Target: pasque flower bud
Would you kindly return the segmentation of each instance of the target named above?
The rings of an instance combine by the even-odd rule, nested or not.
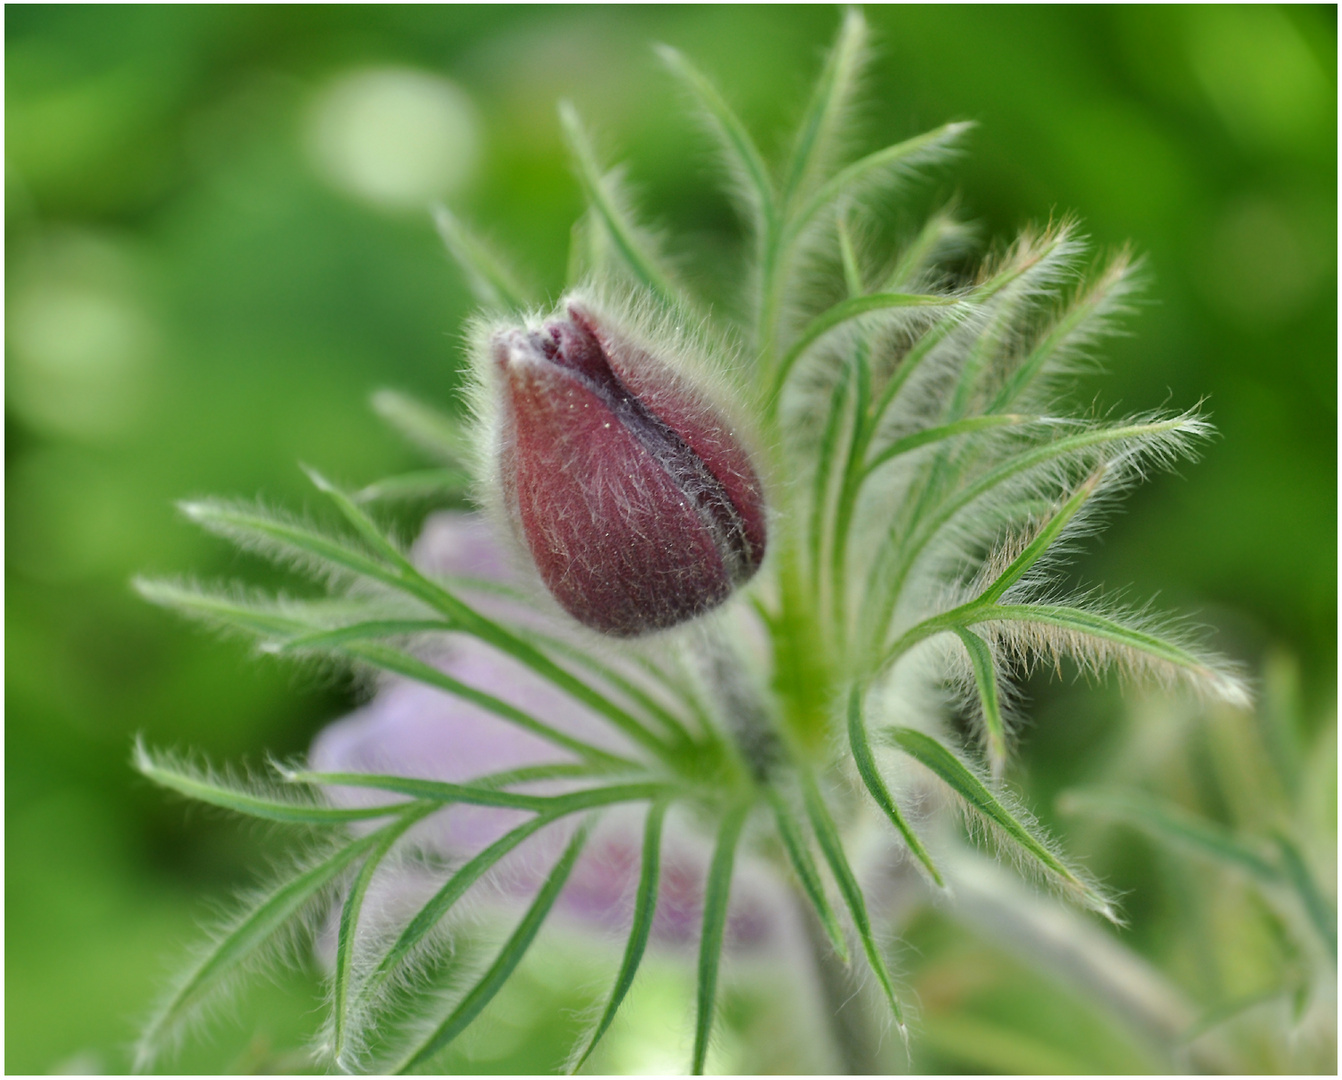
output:
[[[549,591],[575,619],[594,629],[617,636],[633,636],[679,624],[718,605],[757,571],[765,552],[766,526],[761,483],[739,438],[720,411],[694,386],[581,302],[569,300],[565,311],[536,330],[518,328],[497,332],[490,341],[501,394],[498,460],[505,507]]]

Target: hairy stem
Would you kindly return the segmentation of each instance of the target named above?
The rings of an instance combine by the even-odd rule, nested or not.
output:
[[[846,1075],[879,1075],[884,1072],[879,1059],[879,1044],[873,1020],[853,971],[837,954],[811,904],[802,896],[796,901],[801,912],[814,965],[822,1010],[833,1046],[838,1071]]]

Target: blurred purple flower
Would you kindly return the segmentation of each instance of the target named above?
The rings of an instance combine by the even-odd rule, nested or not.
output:
[[[323,730],[313,744],[309,764],[316,771],[379,773],[463,783],[496,772],[566,760],[563,750],[466,701],[407,678],[389,677],[367,704]],[[455,678],[501,698],[567,734],[630,757],[637,752],[609,724],[512,659],[466,635],[456,635],[431,662]],[[558,906],[584,924],[613,930],[627,925],[641,862],[643,808],[617,806],[605,812],[564,890]],[[432,574],[511,585],[514,580],[507,554],[484,517],[445,511],[430,517],[411,554],[417,565]],[[660,889],[653,936],[665,943],[696,942],[710,845],[674,812],[668,816],[663,839]],[[786,889],[767,866],[742,851],[733,885],[727,932],[728,945],[742,950],[768,946],[772,952],[802,933]],[[412,842],[421,850],[458,864],[530,817],[523,811],[459,805],[433,815],[412,833]],[[578,822],[576,815],[546,828],[503,859],[487,879],[498,894],[521,899],[535,892]],[[431,887],[423,870],[404,862],[387,864],[370,894],[389,919],[409,917],[413,901]],[[538,618],[533,609],[495,593],[472,591],[463,581],[462,592],[493,617]],[[342,805],[370,804],[387,799],[385,793],[348,787],[328,789],[331,799]],[[550,793],[573,787],[574,781],[548,781],[525,789]],[[562,634],[567,628],[551,622],[548,630]]]

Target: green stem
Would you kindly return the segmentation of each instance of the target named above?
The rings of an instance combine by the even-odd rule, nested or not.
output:
[[[823,1013],[842,1075],[881,1075],[885,1072],[880,1063],[879,1042],[862,989],[851,967],[836,954],[810,905],[798,901],[816,974]]]

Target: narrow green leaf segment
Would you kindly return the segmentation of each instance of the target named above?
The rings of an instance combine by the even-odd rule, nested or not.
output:
[[[547,765],[524,766],[487,774],[474,778],[465,785],[469,787],[498,789],[541,781],[559,779],[596,779],[616,771],[611,767],[594,766],[584,763],[561,762]]]
[[[398,822],[380,831],[378,843],[365,859],[351,885],[342,907],[337,937],[337,956],[332,981],[332,1004],[333,1026],[331,1056],[338,1067],[345,1068],[350,1005],[354,991],[354,962],[359,918],[367,891],[379,866],[396,843],[413,825],[438,809],[433,803],[423,803],[403,814]]]
[[[870,154],[847,166],[827,181],[795,215],[789,223],[795,235],[805,228],[822,210],[844,194],[884,171],[936,153],[953,145],[972,125],[964,122],[949,124]]]
[[[576,1058],[569,1071],[574,1074],[583,1066],[610,1026],[635,978],[648,942],[654,919],[660,875],[660,855],[662,830],[668,805],[667,801],[657,801],[650,806],[645,821],[641,870],[630,932],[616,981],[605,1009],[581,1054]]]
[[[1130,647],[1177,666],[1191,670],[1212,681],[1216,678],[1215,674],[1199,659],[1178,646],[1152,634],[1125,626],[1107,617],[1080,609],[1059,605],[996,605],[985,609],[975,621],[990,621],[996,619],[1044,623],[1090,635]]]
[[[1036,418],[1015,414],[1001,414],[992,416],[979,416],[930,427],[895,440],[868,461],[861,476],[864,481],[878,468],[904,454],[931,444],[963,435],[996,428],[1020,426]]]
[[[591,823],[585,823],[572,839],[519,924],[486,973],[466,995],[447,1018],[419,1048],[395,1071],[404,1073],[426,1062],[459,1035],[491,1001],[505,983],[527,952],[568,879],[589,835]]]
[[[360,503],[407,501],[442,495],[463,496],[471,481],[465,472],[452,468],[419,470],[390,477],[365,486],[352,497]]]
[[[996,668],[988,643],[972,631],[963,627],[956,627],[955,632],[964,645],[969,656],[982,709],[990,770],[994,778],[1000,778],[1005,765],[1007,750],[1005,728],[999,700]]]
[[[173,790],[185,796],[248,816],[296,824],[337,824],[380,818],[404,812],[407,804],[400,802],[370,807],[344,808],[272,798],[203,777],[193,772],[156,760],[143,745],[136,745],[135,766],[142,775],[163,787]]]
[[[981,602],[994,603],[1027,572],[1059,537],[1064,529],[1095,490],[1105,470],[1101,466],[1088,478],[1045,525],[1020,555],[1016,557],[1008,567],[984,592],[979,598]]]
[[[698,967],[695,1036],[691,1070],[694,1075],[703,1075],[715,1009],[716,991],[736,847],[749,810],[749,804],[741,804],[728,811],[720,824],[717,842],[706,885]]]
[[[887,999],[907,1052],[908,1046],[908,1033],[901,1006],[871,924],[863,894],[844,852],[838,830],[819,790],[811,777],[804,776],[802,782],[806,807],[818,842],[847,905],[869,964]]]
[[[660,46],[657,51],[667,65],[682,81],[710,119],[713,127],[730,159],[742,173],[760,218],[757,224],[762,239],[771,236],[777,229],[776,198],[768,167],[744,126],[712,83],[678,51],[668,46]]]
[[[521,310],[528,306],[530,298],[500,257],[468,229],[445,207],[440,205],[433,208],[434,221],[440,235],[451,254],[466,273],[477,299],[486,306],[495,308]]]
[[[809,347],[825,335],[840,326],[875,311],[915,307],[954,307],[959,303],[956,299],[944,296],[895,293],[877,293],[854,297],[835,305],[812,321],[801,333],[797,340],[782,357],[775,376],[770,401],[775,404],[793,367]]]
[[[263,649],[277,653],[325,650],[334,649],[349,643],[428,633],[441,633],[454,629],[451,623],[441,620],[408,620],[373,620],[355,623],[327,630],[321,630],[295,635]]]
[[[938,887],[944,887],[944,881],[920,839],[902,815],[877,767],[870,747],[863,714],[860,689],[854,687],[849,694],[847,717],[849,741],[858,772],[873,799],[902,835],[909,849],[922,865]]]
[[[771,807],[774,812],[780,838],[806,895],[814,907],[829,940],[844,963],[849,963],[849,953],[842,929],[827,896],[817,868],[811,856],[801,829],[780,792],[770,787],[768,794]]]
[[[677,305],[682,302],[681,294],[641,240],[634,225],[612,197],[607,179],[603,176],[577,113],[569,102],[560,104],[560,121],[585,195],[604,226],[617,250],[640,282],[670,304]]]
[[[226,976],[254,955],[359,858],[382,842],[383,831],[375,831],[351,842],[274,891],[234,927],[207,955],[184,982],[147,1028],[137,1048],[137,1067],[144,1069],[164,1037]],[[399,821],[383,827],[389,831],[399,829]]]
[[[539,815],[507,833],[463,865],[416,914],[362,988],[363,995],[370,998],[413,952],[420,943],[446,915],[467,890],[505,856],[530,836],[555,820],[553,816]]]
[[[1067,813],[1082,813],[1105,817],[1138,829],[1163,845],[1232,867],[1263,883],[1274,884],[1281,880],[1281,872],[1271,860],[1223,826],[1140,791],[1093,788],[1066,791],[1059,799],[1059,807]]]
[[[845,17],[838,38],[829,54],[800,125],[792,154],[786,168],[782,190],[785,201],[791,202],[808,187],[808,180],[823,167],[831,150],[844,113],[850,101],[861,67],[867,32],[865,21],[856,11],[850,11]]]
[[[844,277],[850,299],[866,294],[861,267],[854,242],[848,212],[842,211],[836,215],[836,228]]]
[[[305,526],[270,516],[262,511],[207,501],[182,503],[180,508],[187,517],[209,530],[249,542],[259,540],[321,562],[332,568],[396,585],[384,566],[367,555]]]
[[[1325,895],[1308,866],[1302,852],[1294,840],[1281,831],[1277,831],[1273,838],[1278,851],[1286,880],[1292,885],[1307,915],[1336,965],[1338,951],[1337,930],[1337,911],[1335,906]]]
[[[1117,916],[1106,899],[1083,881],[1019,820],[1001,802],[987,787],[956,755],[937,740],[921,732],[905,727],[892,727],[886,730],[894,745],[922,764],[945,782],[967,805],[997,827],[1049,874],[1057,879],[1080,899],[1086,906],[1112,920]]]
[[[835,542],[827,525],[832,479],[849,395],[853,385],[854,365],[845,365],[841,370],[831,396],[827,418],[818,446],[809,529],[810,565],[814,591],[819,594],[822,587],[821,580],[826,541]],[[861,422],[858,415],[854,424],[855,428]]]

